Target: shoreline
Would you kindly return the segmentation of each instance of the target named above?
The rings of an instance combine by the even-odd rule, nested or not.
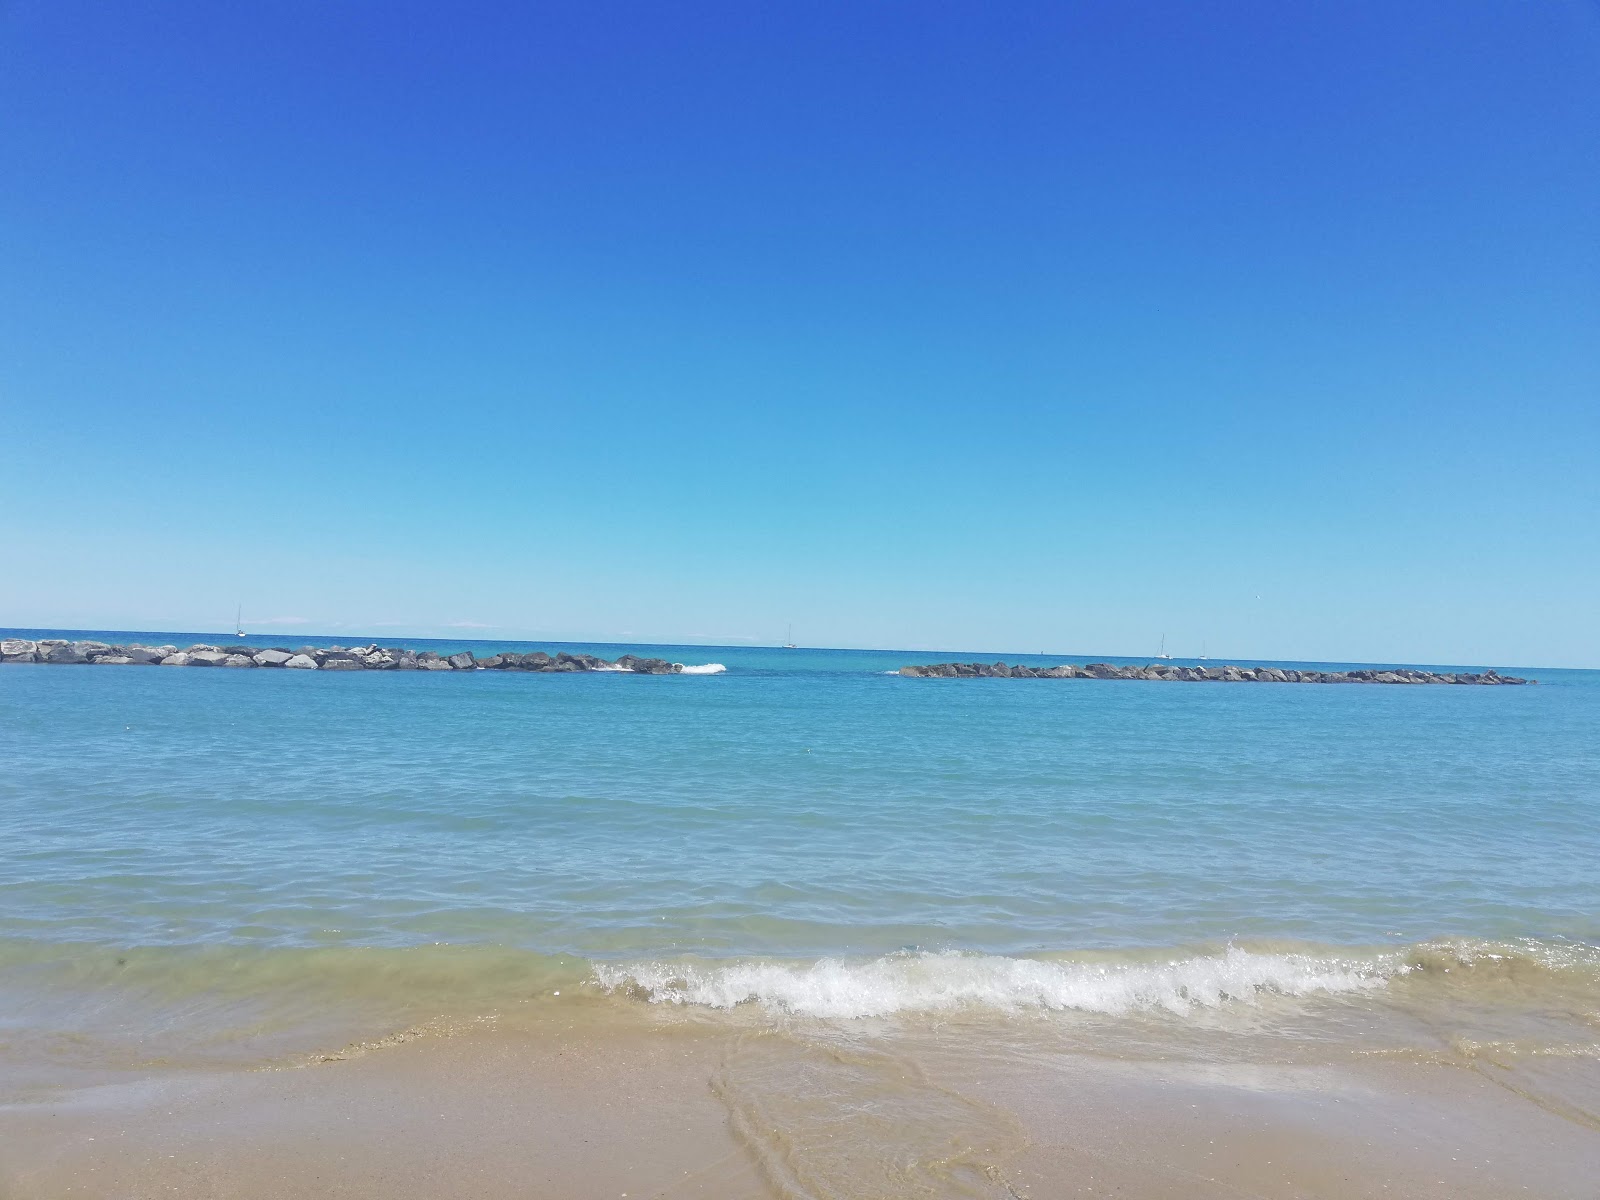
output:
[[[1589,1185],[1596,1133],[1499,1085],[1490,1074],[1440,1062],[1244,1063],[1193,1058],[1132,1060],[972,1041],[959,1028],[904,1038],[880,1031],[846,1035],[807,1029],[757,1031],[677,1017],[621,1033],[578,1017],[530,1029],[421,1038],[300,1068],[157,1073],[0,1108],[0,1191],[11,1200],[50,1200],[64,1194],[137,1199],[171,1194],[288,1200],[335,1194],[353,1199],[660,1197],[664,1200],[796,1200],[800,1196],[1041,1200],[1073,1194],[1126,1196],[1133,1200],[1318,1197],[1343,1200],[1389,1195],[1446,1200],[1495,1200],[1511,1193],[1541,1200],[1577,1200]]]

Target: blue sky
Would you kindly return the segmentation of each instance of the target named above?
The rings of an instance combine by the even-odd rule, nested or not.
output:
[[[1178,655],[1600,666],[1600,8],[1580,3],[865,4],[85,3],[18,0],[0,9],[0,521],[0,626],[220,630],[241,601],[252,629],[640,640],[780,641],[789,623],[804,644],[1143,654],[1162,636]]]

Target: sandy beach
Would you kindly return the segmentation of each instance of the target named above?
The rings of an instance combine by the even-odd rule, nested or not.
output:
[[[1143,1061],[989,1044],[935,1029],[893,1036],[749,1028],[666,1015],[628,1033],[582,1012],[530,1027],[399,1038],[383,1045],[249,1071],[147,1073],[0,1109],[0,1194],[11,1200],[204,1196],[228,1200],[510,1198],[716,1197],[722,1200],[792,1200],[799,1197],[1127,1197],[1133,1200],[1254,1197],[1407,1197],[1575,1200],[1592,1195],[1600,1132],[1461,1064],[1358,1060],[1322,1065]]]

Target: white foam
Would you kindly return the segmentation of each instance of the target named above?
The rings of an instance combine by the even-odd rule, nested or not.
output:
[[[746,961],[715,966],[657,962],[594,965],[595,979],[608,991],[638,989],[652,1002],[726,1009],[751,1002],[773,1011],[828,1018],[858,1018],[975,1008],[1003,1011],[1073,1010],[1109,1014],[1162,1010],[1178,1014],[1235,1003],[1252,1004],[1262,995],[1300,996],[1376,989],[1410,969],[1402,959],[1343,959],[1296,954],[1260,953],[1231,947],[1224,952],[1155,962],[1095,962],[1050,960],[944,952],[901,953],[866,961],[823,959],[811,964]]]
[[[679,668],[679,673],[693,675],[710,675],[724,673],[727,669],[723,664],[717,663],[695,665],[673,664]]]

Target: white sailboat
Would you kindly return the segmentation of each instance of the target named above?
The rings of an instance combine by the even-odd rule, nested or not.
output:
[[[1206,652],[1206,643],[1203,641],[1201,654],[1198,657],[1199,661],[1205,661],[1209,658]]]
[[[236,610],[236,636],[242,638],[246,636],[245,632],[242,627],[242,603]]]
[[[787,628],[786,641],[782,648],[789,649],[795,649],[799,647],[792,641],[792,623]]]
[[[1171,659],[1171,655],[1165,652],[1165,635],[1163,634],[1161,638],[1157,653],[1155,657],[1159,659]]]

